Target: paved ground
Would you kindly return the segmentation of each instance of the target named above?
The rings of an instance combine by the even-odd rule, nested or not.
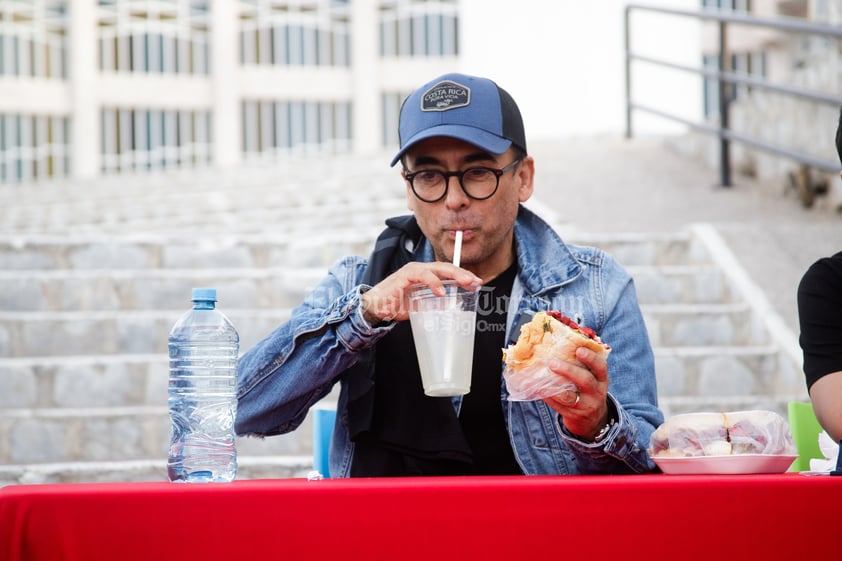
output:
[[[535,143],[529,148],[536,161],[536,198],[558,215],[559,222],[585,232],[672,232],[698,222],[710,223],[718,230],[751,278],[764,292],[781,317],[797,331],[796,288],[803,272],[816,259],[842,250],[842,214],[836,210],[838,203],[833,196],[825,197],[809,209],[804,208],[794,192],[786,189],[783,182],[759,181],[736,175],[730,188],[719,187],[719,171],[683,154],[674,140],[656,139],[584,138],[554,142]]]

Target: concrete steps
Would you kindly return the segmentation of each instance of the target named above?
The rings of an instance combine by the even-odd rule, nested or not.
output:
[[[188,300],[184,310],[154,310],[63,312],[0,312],[0,355],[15,358],[33,356],[61,356],[68,353],[76,355],[125,354],[167,352],[167,337],[172,326],[182,314],[191,305]],[[237,309],[231,310],[218,306],[238,329],[243,351],[253,345],[280,323],[288,319],[290,310],[273,308],[245,310]],[[189,286],[186,291],[189,297]]]
[[[324,267],[285,267],[239,268],[230,267],[213,269],[166,269],[162,268],[122,269],[40,269],[0,271],[0,310],[7,312],[24,311],[44,312],[166,309],[179,310],[185,305],[184,287],[214,285],[224,299],[221,303],[227,307],[240,308],[295,307],[308,290],[317,284],[324,274]],[[634,277],[639,300],[643,304],[665,304],[691,302],[698,304],[731,302],[732,298],[717,269],[709,265],[676,265],[672,266],[632,266],[627,268]]]
[[[166,388],[164,388],[162,406],[102,406],[98,407],[5,409],[0,418],[11,442],[9,453],[10,463],[37,463],[124,460],[138,460],[152,458],[166,458],[170,433],[170,426],[166,403]],[[308,455],[311,451],[309,446],[304,446],[302,436],[290,434],[268,439],[237,438],[238,453],[244,457],[272,455]]]
[[[289,227],[319,230],[315,226],[331,225],[353,227],[382,223],[382,218],[407,211],[403,190],[396,180],[396,171],[383,163],[388,160],[385,154],[382,161],[336,156],[326,162],[321,158],[295,157],[270,165],[254,163],[235,169],[204,169],[158,172],[116,178],[106,177],[80,182],[69,180],[32,186],[7,185],[0,192],[0,234],[113,234],[122,236],[128,233],[217,234],[223,231],[266,233],[275,227],[289,232]]]
[[[395,215],[405,212],[405,206],[392,200],[382,201],[364,199],[327,201],[321,204],[300,204],[290,207],[288,194],[261,201],[265,204],[260,208],[245,208],[232,215],[231,209],[225,206],[232,195],[219,196],[219,208],[208,208],[198,212],[185,215],[169,208],[174,203],[167,199],[158,199],[149,203],[149,207],[165,209],[153,215],[137,213],[136,200],[127,201],[124,209],[109,209],[108,213],[103,215],[101,203],[88,201],[45,208],[18,209],[18,214],[9,218],[0,232],[34,234],[71,233],[79,235],[98,234],[105,232],[120,234],[127,232],[153,232],[173,235],[186,232],[201,234],[212,234],[222,228],[227,229],[235,226],[239,232],[260,234],[268,224],[288,222],[297,218],[303,213],[314,215],[336,227],[368,226],[372,224],[371,218]],[[73,223],[63,222],[61,217],[73,216]],[[179,204],[194,204],[182,198],[177,199]],[[311,230],[313,226],[301,225],[301,230]],[[204,193],[194,197],[206,197]]]
[[[220,290],[220,307],[240,330],[242,350],[247,349],[289,316],[289,309],[323,275],[324,267],[257,266],[277,247],[242,235],[229,245],[248,257],[249,267],[219,258],[220,247],[193,246],[195,268],[173,266],[160,256],[173,249],[163,239],[147,236],[146,240],[121,239],[107,241],[116,256],[130,249],[158,257],[142,268],[93,267],[75,252],[105,252],[89,240],[36,239],[6,247],[6,260],[18,250],[51,256],[60,268],[4,270],[0,275],[0,293],[5,294],[0,319],[0,456],[7,478],[57,480],[66,477],[108,479],[114,469],[127,471],[126,477],[161,478],[170,427],[166,406],[167,371],[166,338],[173,323],[185,311],[191,285],[214,285]],[[691,234],[640,236],[583,236],[573,241],[599,245],[630,264],[655,352],[661,405],[667,414],[710,408],[759,407],[781,410],[800,385],[800,376],[771,339],[764,326],[721,269],[714,265]],[[267,439],[238,439],[238,449],[245,466],[239,477],[254,473],[278,473],[278,458],[300,458],[281,463],[285,474],[304,472],[312,435],[309,418],[297,432]],[[367,254],[372,237],[358,236],[359,253]],[[66,476],[61,466],[74,466]]]
[[[404,191],[394,182],[394,170],[339,161],[321,171],[318,185],[304,173],[267,167],[235,174],[200,173],[155,177],[104,180],[91,184],[0,190],[0,483],[56,481],[164,480],[169,427],[166,403],[168,368],[165,342],[172,325],[188,307],[191,286],[215,286],[220,296],[219,307],[239,329],[243,352],[283,321],[334,260],[348,254],[367,255],[385,217],[405,213]],[[803,379],[792,352],[793,336],[771,325],[767,311],[709,230],[641,234],[565,232],[565,225],[549,216],[568,242],[599,246],[615,256],[632,273],[655,353],[661,407],[667,415],[688,411],[761,408],[784,412],[787,400],[803,398]],[[310,469],[312,427],[309,417],[295,433],[264,439],[238,439],[240,478],[305,476]]]
[[[185,305],[185,287],[215,285],[221,298],[220,306],[238,308],[295,307],[303,295],[324,276],[324,268],[300,268],[294,269],[270,267],[266,268],[186,269],[100,269],[0,271],[0,310],[8,312],[62,312],[154,310],[181,310]]]
[[[298,220],[309,223],[308,227],[296,230],[253,235],[236,232],[220,233],[206,237],[195,235],[189,237],[142,233],[117,236],[92,235],[0,235],[0,270],[8,272],[34,270],[65,271],[79,270],[273,268],[325,267],[337,258],[350,254],[367,255],[376,236],[382,229],[382,220],[363,227],[344,228],[329,226],[319,229],[313,227],[311,219],[306,217]],[[579,236],[568,241],[598,245],[615,256],[628,268],[639,265],[652,266],[683,265],[704,262],[704,255],[697,255],[690,239],[684,235],[653,235],[649,237],[638,235],[616,235],[612,237]]]
[[[166,481],[166,459],[148,459],[144,460],[132,460],[89,462],[66,462],[0,465],[0,486],[17,484],[113,482]],[[245,456],[241,454],[238,458],[238,472],[237,479],[254,479],[307,477],[312,469],[312,459],[310,455],[298,456],[285,455],[256,457]]]
[[[791,400],[804,400],[803,375],[791,356],[773,344],[757,346],[656,347],[655,352],[658,381],[659,405],[667,416],[681,413],[699,411],[729,411],[747,409],[771,409],[786,417],[786,403]]]
[[[350,254],[365,254],[382,226],[382,222],[363,228],[338,228],[316,233],[310,230],[305,234],[288,233],[248,237],[241,235],[202,237],[197,235],[190,237],[179,236],[141,235],[119,237],[107,236],[8,236],[0,239],[0,270],[105,270],[164,269],[277,268],[324,267],[341,257]]]
[[[181,314],[183,310],[107,310],[76,312],[0,312],[0,355],[15,358],[34,356],[61,356],[69,352],[76,354],[99,354],[166,353],[167,336],[172,326]],[[750,344],[762,341],[764,334],[754,323],[745,304],[714,304],[689,306],[673,304],[641,306],[653,345],[664,346]],[[259,341],[276,326],[289,318],[291,310],[283,308],[227,309],[220,302],[219,307],[238,329],[240,334],[241,348],[245,350]]]

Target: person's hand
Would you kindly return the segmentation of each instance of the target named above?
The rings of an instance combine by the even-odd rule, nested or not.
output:
[[[362,304],[363,314],[367,322],[373,326],[385,321],[403,321],[408,319],[409,297],[407,289],[410,285],[419,283],[427,285],[434,293],[444,295],[445,291],[442,280],[453,280],[462,286],[481,286],[482,280],[471,272],[446,262],[410,262],[384,279],[362,295]]]
[[[608,414],[607,395],[609,382],[607,361],[589,349],[581,347],[576,350],[576,357],[584,366],[560,360],[552,360],[548,366],[557,374],[564,377],[577,386],[579,395],[573,399],[564,394],[542,400],[561,415],[565,427],[568,431],[586,441],[591,441],[608,422]]]

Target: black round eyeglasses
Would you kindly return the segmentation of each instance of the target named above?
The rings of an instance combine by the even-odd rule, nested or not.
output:
[[[494,196],[499,186],[499,180],[502,175],[516,166],[522,160],[519,158],[502,168],[473,167],[460,171],[446,171],[430,169],[408,173],[404,172],[404,178],[408,181],[415,196],[422,201],[432,203],[439,201],[446,196],[450,177],[457,177],[461,188],[469,198],[476,200],[484,200]]]

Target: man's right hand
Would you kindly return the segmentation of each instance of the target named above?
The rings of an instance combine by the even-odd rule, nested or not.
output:
[[[385,321],[403,321],[408,319],[409,301],[408,286],[415,284],[425,284],[434,292],[443,296],[445,292],[442,280],[453,280],[465,287],[482,285],[482,280],[471,272],[446,262],[410,262],[402,267],[362,294],[362,307],[365,320],[373,326]]]

